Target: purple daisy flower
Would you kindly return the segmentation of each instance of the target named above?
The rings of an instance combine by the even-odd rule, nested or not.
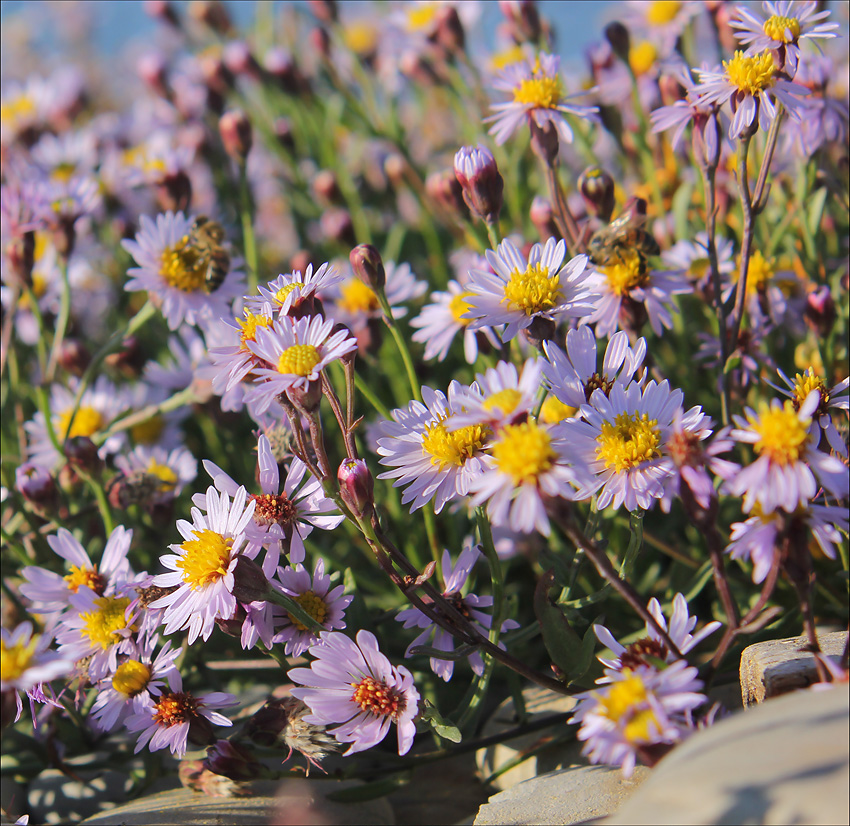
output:
[[[385,738],[392,723],[396,723],[399,755],[406,754],[412,744],[415,733],[414,719],[418,712],[419,694],[414,686],[412,674],[403,666],[394,667],[379,650],[376,638],[368,631],[360,630],[354,642],[342,633],[330,631],[320,634],[321,643],[311,647],[310,652],[316,659],[309,668],[297,668],[288,672],[289,679],[306,687],[293,689],[291,693],[310,707],[311,713],[303,718],[306,722],[321,725],[340,724],[328,731],[341,743],[352,743],[345,755],[365,750],[374,746]]]
[[[322,293],[344,280],[345,275],[328,263],[324,263],[314,271],[312,264],[308,264],[305,273],[297,270],[287,274],[283,274],[266,285],[258,287],[259,296],[246,296],[245,308],[255,312],[264,312],[266,304],[280,316],[292,315],[293,310],[312,297],[321,297]]]

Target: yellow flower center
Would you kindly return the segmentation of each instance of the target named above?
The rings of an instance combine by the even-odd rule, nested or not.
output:
[[[635,75],[639,76],[647,73],[653,66],[657,58],[657,51],[653,44],[647,41],[643,41],[631,47],[629,51],[629,64]]]
[[[754,57],[746,57],[742,51],[736,51],[732,59],[723,63],[728,80],[737,87],[740,92],[756,96],[766,89],[774,86],[776,65],[770,52],[766,51]]]
[[[51,170],[50,175],[53,180],[63,183],[67,183],[73,176],[76,171],[76,165],[70,162],[66,161],[58,164]]]
[[[99,597],[94,600],[96,610],[81,614],[84,625],[83,634],[88,637],[93,646],[99,646],[103,651],[121,640],[120,632],[128,627],[125,612],[131,601],[129,597]]]
[[[163,432],[165,425],[165,421],[162,415],[153,415],[144,421],[130,428],[130,433],[134,443],[141,445],[152,445],[158,442]]]
[[[299,605],[304,610],[320,624],[324,623],[328,614],[328,608],[322,597],[315,594],[311,589],[293,598]],[[295,618],[289,615],[291,622],[295,625],[298,630],[304,632],[309,630],[305,625]]]
[[[820,392],[820,400],[817,411],[819,413],[825,412],[830,399],[830,395],[827,387],[823,379],[816,375],[813,368],[809,367],[803,374],[798,373],[795,377],[793,402],[795,410],[799,410],[807,397],[812,391],[817,390]]]
[[[311,374],[316,365],[322,360],[319,351],[315,346],[307,344],[299,344],[288,347],[281,353],[278,365],[278,371],[283,374],[294,374],[300,376],[306,376]]]
[[[599,702],[598,709],[599,713],[618,725],[623,725],[624,733],[627,739],[632,742],[649,740],[649,724],[656,721],[650,710],[639,707],[647,702],[647,689],[640,677],[632,674],[629,669],[624,669],[623,673],[629,676],[612,684],[607,692],[594,693]]]
[[[111,684],[115,690],[129,699],[141,693],[147,686],[151,677],[151,670],[147,665],[135,660],[129,660],[117,667]]]
[[[359,705],[363,711],[367,711],[378,716],[389,716],[395,719],[406,709],[406,699],[404,694],[388,686],[383,681],[379,681],[370,676],[366,676],[358,683],[350,683],[354,691],[351,698],[353,702]]]
[[[365,55],[373,52],[376,48],[378,40],[378,34],[374,26],[366,22],[350,23],[344,29],[343,36],[346,46],[354,53],[360,55]]]
[[[55,428],[58,439],[73,438],[81,436],[89,437],[101,429],[106,422],[100,412],[91,407],[82,406],[78,409],[69,432],[68,427],[71,422],[72,408],[60,414]]]
[[[477,424],[463,427],[453,431],[448,431],[443,423],[446,416],[425,427],[422,445],[423,450],[431,456],[431,464],[436,465],[441,471],[451,466],[461,466],[478,451],[482,449],[484,443],[490,434],[489,430],[486,426]]]
[[[156,477],[159,481],[159,488],[160,492],[164,492],[173,491],[177,484],[178,479],[177,475],[172,468],[167,465],[161,464],[151,459],[148,465],[147,474]]]
[[[226,575],[230,563],[233,538],[226,538],[217,532],[207,529],[195,532],[195,539],[186,541],[180,546],[184,554],[175,564],[183,571],[182,578],[193,591],[216,582]]]
[[[429,28],[435,19],[439,4],[435,2],[416,4],[408,8],[406,12],[408,30],[412,32],[419,31]]]
[[[34,636],[26,643],[20,641],[8,648],[5,641],[0,641],[0,678],[4,683],[13,681],[20,678],[29,667],[34,657],[39,638]]]
[[[578,408],[573,407],[566,404],[561,401],[554,395],[548,395],[544,401],[540,413],[540,418],[544,423],[551,424],[556,424],[577,414]]]
[[[191,243],[189,235],[182,238],[177,244],[164,250],[161,255],[160,274],[171,287],[187,293],[203,290],[207,271],[209,266],[209,259]]]
[[[295,281],[279,288],[275,294],[275,301],[282,306],[289,295],[295,290],[300,288],[304,285]]]
[[[645,19],[652,25],[663,25],[671,22],[677,15],[682,5],[678,0],[656,0],[650,4]]]
[[[763,254],[757,249],[752,254],[749,259],[747,274],[747,295],[750,296],[759,292],[763,292],[774,275],[774,271],[773,260],[764,258]],[[733,279],[736,283],[739,279],[740,265],[740,254],[738,257],[738,267],[733,275]]]
[[[800,419],[791,400],[786,400],[781,407],[762,404],[756,417],[747,417],[752,428],[760,437],[753,447],[757,453],[767,455],[771,461],[783,466],[797,462],[804,455],[809,439],[808,428],[811,422],[810,418]]]
[[[499,440],[494,444],[492,451],[495,462],[501,472],[511,477],[515,485],[526,484],[536,484],[540,476],[549,470],[557,458],[557,454],[551,445],[551,438],[548,432],[532,420],[514,425],[509,425],[502,429]]]
[[[604,463],[606,468],[614,470],[618,473],[627,471],[659,456],[660,431],[655,419],[650,420],[647,413],[640,415],[636,412],[633,414],[623,413],[616,415],[614,423],[606,422],[602,424],[601,433],[597,440],[598,445],[596,453],[598,459]]]
[[[81,586],[86,586],[101,595],[107,583],[103,576],[99,573],[96,566],[92,568],[81,568],[74,565],[71,565],[69,574],[63,578],[72,592],[77,593]]]
[[[506,388],[489,396],[483,403],[484,409],[491,413],[497,408],[504,414],[510,414],[516,409],[522,398],[522,393],[516,389],[512,388]]]
[[[525,55],[520,45],[514,45],[509,48],[491,55],[490,60],[490,66],[493,71],[503,70],[508,66],[524,61]]]
[[[35,115],[36,111],[35,101],[23,94],[4,102],[0,106],[0,117],[4,123],[10,123],[14,129],[17,126],[19,121],[26,121]]]
[[[626,249],[617,251],[616,260],[608,266],[599,268],[605,276],[612,293],[619,296],[627,295],[632,290],[646,286],[649,282],[649,276],[645,261],[639,252],[633,249]]]
[[[467,299],[475,294],[469,292],[463,292],[453,297],[450,302],[449,307],[454,321],[464,327],[468,325],[472,319],[463,318],[463,315],[468,312],[471,307]]]
[[[263,315],[256,315],[246,309],[244,319],[235,319],[241,328],[240,335],[240,348],[247,351],[245,341],[256,341],[256,332],[258,327],[268,328],[271,327],[273,322],[271,318]]]
[[[523,272],[518,269],[513,270],[505,287],[505,302],[522,311],[528,316],[551,309],[562,302],[562,298],[559,286],[559,275],[549,276],[549,269],[537,263],[527,267]]]
[[[562,89],[560,77],[556,76],[552,77],[544,74],[537,60],[533,69],[532,77],[522,80],[519,86],[513,90],[514,102],[527,105],[531,105],[536,108],[556,108],[560,102],[562,95]]]
[[[773,15],[765,21],[763,28],[765,34],[774,41],[778,41],[785,44],[795,42],[799,36],[801,31],[800,21],[796,18],[777,15]],[[789,38],[785,32],[790,31],[791,37]]]
[[[375,312],[380,306],[377,296],[372,289],[359,279],[355,278],[348,281],[341,287],[342,296],[338,303],[343,309],[352,314]]]

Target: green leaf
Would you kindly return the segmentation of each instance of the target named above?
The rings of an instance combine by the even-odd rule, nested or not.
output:
[[[566,675],[571,675],[580,666],[583,654],[582,641],[570,625],[563,612],[549,599],[549,593],[555,584],[554,573],[551,568],[542,575],[535,589],[534,602],[534,610],[541,628],[544,643],[553,663]]]
[[[828,194],[827,187],[821,187],[814,193],[809,202],[807,218],[807,226],[812,236],[816,235],[820,226],[822,216]]]
[[[454,743],[460,743],[462,739],[462,734],[456,725],[449,720],[443,717],[436,708],[429,700],[424,700],[424,709],[421,715],[421,720],[429,724],[440,737]]]
[[[672,199],[671,208],[674,220],[674,231],[677,238],[682,239],[690,237],[690,232],[688,226],[688,214],[692,199],[694,184],[693,180],[685,180],[677,189]]]
[[[727,360],[724,366],[723,371],[726,376],[733,370],[740,366],[742,360],[742,356],[737,353],[733,353]]]

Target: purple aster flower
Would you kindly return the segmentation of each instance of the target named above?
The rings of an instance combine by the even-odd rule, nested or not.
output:
[[[444,550],[441,567],[445,584],[443,595],[470,620],[472,625],[486,638],[492,623],[492,617],[479,609],[493,607],[493,597],[480,597],[474,594],[461,594],[471,571],[481,555],[480,548],[468,542],[453,567],[449,550]],[[426,629],[408,646],[405,656],[410,657],[413,648],[428,643],[433,635],[432,647],[442,651],[453,652],[455,647],[452,634],[438,626],[416,607],[401,611],[395,619],[403,624],[404,629],[415,628]],[[447,683],[453,675],[454,661],[430,658],[430,669]],[[479,675],[483,674],[484,664],[481,654],[475,650],[467,658],[474,672]],[[520,624],[513,620],[504,620],[501,631],[518,628]]]
[[[286,274],[282,274],[277,278],[258,288],[259,296],[246,296],[246,308],[257,313],[265,313],[266,304],[280,316],[292,315],[296,309],[313,297],[320,298],[322,294],[345,279],[345,275],[328,263],[324,263],[314,271],[312,264],[308,264],[305,273],[298,270]]]
[[[248,346],[249,341],[256,343],[257,332],[261,328],[270,328],[274,321],[270,304],[266,303],[255,313],[248,309],[243,310],[242,317],[235,317],[232,321],[222,318],[212,329],[216,344],[210,348],[210,359],[214,367],[212,382],[213,391],[224,398],[231,390],[248,377],[252,370],[264,366],[264,362]]]
[[[321,642],[311,647],[310,652],[316,659],[309,668],[297,668],[288,672],[289,679],[306,687],[293,689],[291,693],[310,707],[311,714],[304,717],[305,722],[321,725],[337,725],[328,731],[341,743],[351,743],[346,755],[371,748],[384,739],[392,723],[396,723],[399,755],[403,755],[410,749],[415,733],[414,719],[418,712],[419,694],[414,686],[412,674],[403,666],[394,667],[379,650],[376,638],[368,631],[360,630],[354,642],[342,633],[330,631],[320,634]]]
[[[729,375],[730,386],[737,386],[745,389],[760,380],[763,368],[774,369],[773,360],[766,347],[766,337],[772,326],[763,324],[755,327],[740,327],[735,355],[740,357],[740,363]],[[723,367],[720,340],[708,333],[697,332],[697,339],[701,342],[695,357],[696,362],[705,362],[708,366],[718,369]],[[719,393],[721,389],[721,381],[719,376],[716,385]]]
[[[121,483],[127,485],[129,495],[142,497],[141,501],[148,505],[162,504],[172,501],[179,496],[185,486],[194,480],[197,474],[197,461],[185,447],[176,447],[172,451],[157,445],[151,446],[139,445],[128,454],[115,457],[115,464],[124,477]]]

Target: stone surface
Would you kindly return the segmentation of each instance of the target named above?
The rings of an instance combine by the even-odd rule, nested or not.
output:
[[[605,766],[590,766],[584,765],[543,774],[518,784],[494,796],[481,808],[474,822],[475,826],[538,824],[573,824],[604,817],[617,809],[639,786],[651,770],[637,765],[631,779],[624,779],[620,770]]]
[[[258,826],[263,823],[284,826],[291,824],[344,824],[348,826],[394,826],[392,807],[384,798],[354,803],[342,803],[330,800],[325,795],[356,785],[355,781],[341,782],[326,780],[287,779],[281,782],[259,781],[253,784],[256,795],[231,798],[205,796],[187,789],[175,790],[141,798],[83,821],[91,826],[150,826],[192,824],[199,826]]]
[[[580,755],[581,744],[572,739],[558,741],[559,734],[568,735],[571,731],[562,723],[555,727],[536,731],[478,751],[476,755],[476,762],[483,778],[488,778],[511,763],[517,763],[491,780],[491,785],[500,790],[504,790],[540,774],[587,762]],[[532,685],[522,691],[529,722],[551,715],[572,711],[576,704],[575,698]],[[518,723],[514,708],[513,700],[509,698],[499,706],[495,713],[486,721],[481,733],[482,737],[492,736],[516,727]],[[521,758],[526,754],[530,755],[525,760]]]
[[[807,643],[807,637],[796,637],[758,643],[750,646],[743,651],[740,664],[740,678],[743,701],[747,706],[759,703],[766,699],[808,686],[818,681],[814,655],[801,650]],[[841,656],[848,633],[839,631],[819,635],[819,642],[824,653],[837,660]]]
[[[652,776],[605,824],[777,824],[847,824],[850,807],[850,687],[845,683],[821,690],[807,690],[775,698],[699,732],[669,754],[652,770]]]
[[[72,768],[75,777],[71,777],[57,769],[45,769],[29,783],[27,811],[33,823],[57,824],[75,822],[115,805],[113,801],[125,799],[133,782],[128,773],[107,769],[85,770]]]

